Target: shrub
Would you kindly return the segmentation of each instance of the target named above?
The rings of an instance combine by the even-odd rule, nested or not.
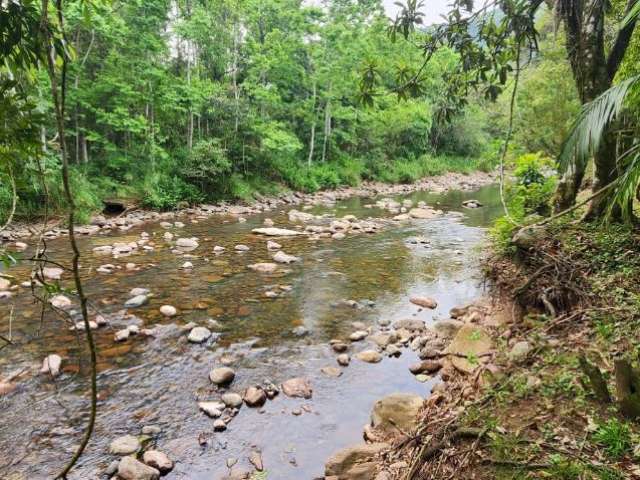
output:
[[[187,183],[178,176],[169,176],[161,174],[153,174],[145,179],[144,186],[144,190],[143,205],[152,208],[162,210],[177,208],[181,202],[196,203],[203,201],[205,196],[193,185]]]

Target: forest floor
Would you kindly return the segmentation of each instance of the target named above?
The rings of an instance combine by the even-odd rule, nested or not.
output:
[[[366,182],[354,187],[341,187],[334,190],[326,190],[313,193],[293,192],[289,191],[273,196],[257,195],[253,203],[242,202],[234,203],[225,201],[214,204],[203,204],[170,211],[160,212],[141,208],[135,203],[129,204],[125,198],[119,205],[111,199],[112,206],[122,208],[110,214],[96,213],[88,225],[79,225],[75,232],[84,235],[94,234],[99,232],[124,231],[144,223],[171,219],[185,215],[195,215],[206,218],[214,214],[223,214],[248,215],[267,211],[281,205],[328,204],[351,197],[372,197],[382,195],[400,195],[422,190],[437,193],[453,189],[462,190],[472,190],[496,181],[496,173],[478,171],[469,173],[456,173],[452,172],[441,175],[423,178],[416,182],[408,184],[391,184],[379,182]],[[38,237],[43,230],[44,218],[36,221],[15,221],[0,233],[0,241],[24,240],[33,237]],[[44,235],[47,240],[68,234],[64,224],[66,216],[53,216],[46,221]]]
[[[382,462],[379,479],[517,479],[542,478],[565,479],[607,479],[640,478],[640,427],[621,413],[620,399],[627,394],[637,401],[638,386],[636,375],[631,375],[631,388],[625,391],[623,374],[613,367],[622,356],[636,361],[640,349],[640,231],[619,226],[602,227],[564,220],[539,230],[508,252],[494,253],[486,262],[487,275],[493,282],[493,297],[488,300],[466,309],[462,318],[473,330],[466,340],[471,343],[476,340],[485,345],[461,360],[449,346],[441,361],[446,362],[441,374],[444,381],[426,401],[415,432],[399,432]],[[586,370],[595,366],[602,374],[610,398],[597,398]]]

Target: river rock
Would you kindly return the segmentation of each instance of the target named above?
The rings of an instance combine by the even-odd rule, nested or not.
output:
[[[468,374],[473,372],[478,365],[478,358],[490,352],[493,346],[493,343],[489,334],[482,328],[474,325],[466,324],[459,329],[454,338],[445,351],[451,354],[450,361],[457,370]]]
[[[7,279],[0,277],[0,290],[8,290],[11,285],[11,282]]]
[[[54,267],[44,267],[42,270],[43,275],[46,279],[55,280],[60,280],[61,277],[64,271],[60,268]]]
[[[220,367],[214,369],[210,371],[209,376],[211,382],[217,385],[223,385],[231,383],[235,377],[235,371],[228,367]]]
[[[424,373],[434,373],[439,370],[442,366],[440,362],[436,360],[425,360],[420,362],[414,363],[409,366],[409,369],[414,375],[418,375]]]
[[[166,454],[157,450],[147,450],[143,455],[143,460],[145,464],[158,470],[162,475],[166,474],[172,470],[175,464],[169,458]]]
[[[118,468],[118,478],[124,480],[155,480],[159,479],[160,473],[157,469],[150,467],[130,456],[126,456],[119,461]]]
[[[142,295],[149,295],[150,293],[150,289],[146,288],[138,287],[134,287],[136,288],[131,289],[129,293],[130,297],[134,297]]]
[[[509,359],[514,362],[518,362],[524,360],[532,349],[531,345],[525,341],[520,341],[515,343],[508,354]]]
[[[298,337],[302,337],[307,335],[310,333],[308,329],[304,326],[300,325],[292,329],[292,334]]]
[[[222,395],[222,402],[229,408],[240,408],[243,403],[243,399],[241,395],[231,392],[229,392]]]
[[[326,375],[330,377],[336,378],[342,375],[344,373],[343,372],[340,368],[331,366],[327,366],[322,368],[321,367],[321,372]]]
[[[203,343],[211,337],[211,331],[205,327],[200,326],[193,328],[190,332],[188,336],[188,341],[192,343]]]
[[[53,307],[61,309],[65,309],[69,308],[72,304],[71,300],[67,297],[65,295],[59,294],[60,295],[56,295],[50,299],[50,303]]]
[[[311,384],[308,379],[300,377],[290,379],[282,383],[282,390],[284,394],[290,397],[298,397],[308,399],[312,397],[312,392],[313,392]]]
[[[244,394],[243,401],[250,407],[260,407],[266,403],[267,397],[266,392],[260,387],[252,386],[247,388]]]
[[[136,308],[140,307],[144,305],[148,302],[148,296],[146,295],[138,295],[128,300],[124,303],[125,308]]]
[[[472,209],[481,207],[483,204],[477,200],[473,199],[469,199],[462,202],[463,207]]]
[[[403,393],[394,393],[376,401],[373,407],[370,420],[373,427],[387,434],[397,433],[398,428],[405,432],[411,432],[419,421],[418,414],[422,407],[423,403],[423,398],[415,394]]]
[[[379,363],[382,359],[382,355],[378,352],[374,350],[365,350],[356,354],[356,358],[364,362],[371,363]]]
[[[248,265],[247,268],[260,273],[272,273],[276,271],[278,267],[276,263],[263,262],[261,263],[257,263]]]
[[[331,346],[334,352],[339,353],[343,353],[347,351],[349,347],[346,343],[341,342],[337,341],[339,342],[335,342],[331,343]]]
[[[287,264],[296,262],[300,260],[300,257],[298,257],[284,253],[283,251],[279,251],[273,256],[273,260],[278,263],[283,263]]]
[[[227,429],[227,425],[225,421],[221,419],[216,419],[213,423],[213,430],[219,432],[224,431]]]
[[[246,245],[242,244],[237,244],[239,245],[235,245],[234,249],[239,252],[243,252],[251,250],[249,249],[251,248]]]
[[[2,381],[0,379],[0,397],[7,395],[17,389],[17,385],[14,383]]]
[[[428,297],[416,296],[410,298],[410,302],[416,305],[426,308],[430,309],[434,309],[437,307],[437,303],[435,299]]]
[[[453,307],[449,312],[450,317],[454,319],[458,319],[466,315],[469,310],[470,306],[463,306],[461,307]]]
[[[450,319],[446,319],[437,321],[431,326],[432,330],[436,332],[440,337],[447,338],[451,338],[455,336],[458,331],[465,324],[458,320]]]
[[[399,329],[404,329],[410,331],[421,331],[425,329],[425,325],[424,321],[417,319],[412,318],[408,319],[402,319],[394,322],[394,328]]]
[[[161,314],[167,317],[172,317],[176,315],[177,314],[177,310],[174,306],[168,305],[162,305],[159,310]]]
[[[437,217],[438,213],[434,210],[429,208],[413,208],[409,210],[408,214],[411,218],[416,219],[431,219]]]
[[[224,252],[226,249],[227,248],[217,245],[213,247],[213,252],[218,254]]]
[[[288,217],[291,222],[301,222],[303,223],[311,221],[315,218],[313,215],[308,213],[299,211],[295,209],[293,209],[288,212]]]
[[[253,465],[256,470],[260,472],[264,470],[264,467],[261,453],[257,451],[252,451],[249,455],[248,459],[251,464]]]
[[[350,357],[348,354],[344,353],[339,355],[338,355],[336,359],[338,364],[345,367],[349,365],[350,361]]]
[[[276,224],[275,223],[271,218],[265,218],[263,222],[263,225],[266,227],[272,227]]]
[[[304,235],[304,233],[299,231],[279,228],[269,227],[264,228],[256,228],[252,230],[253,233],[260,234],[268,236],[293,236]]]
[[[62,361],[61,357],[56,354],[51,354],[46,357],[43,362],[40,372],[43,373],[50,373],[52,377],[57,377],[60,373],[60,369]]]
[[[283,247],[280,244],[274,241],[269,240],[268,242],[267,240],[267,249],[270,250],[279,250]]]
[[[114,340],[117,342],[121,342],[127,340],[131,334],[131,331],[127,328],[119,330],[114,334]]]
[[[369,339],[379,347],[385,349],[389,344],[394,343],[398,340],[398,335],[394,332],[380,332],[370,336]]]
[[[110,453],[116,455],[130,455],[135,453],[139,451],[141,447],[140,440],[139,442],[138,438],[132,435],[125,435],[115,439],[110,443],[109,450]]]
[[[360,341],[367,337],[368,336],[368,332],[364,330],[358,330],[349,335],[349,339],[352,341]]]
[[[219,418],[222,414],[225,407],[224,403],[216,401],[204,401],[202,402],[198,402],[198,408],[202,411],[208,416],[212,418]]]
[[[370,480],[374,477],[378,462],[376,457],[389,448],[389,444],[381,443],[367,444],[363,443],[345,448],[336,453],[329,458],[325,465],[325,478],[333,477],[340,480]]]
[[[183,263],[180,268],[184,270],[189,270],[193,268],[194,266],[192,262],[188,261],[187,261]]]
[[[179,248],[192,250],[198,248],[199,244],[196,238],[178,238],[176,242],[176,244]]]

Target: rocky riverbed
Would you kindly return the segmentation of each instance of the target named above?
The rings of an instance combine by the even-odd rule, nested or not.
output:
[[[104,478],[116,474],[122,479],[165,478],[213,479],[226,478],[320,479],[325,473],[325,460],[338,450],[358,441],[375,403],[393,393],[403,393],[409,411],[442,380],[442,364],[433,352],[444,347],[440,340],[460,328],[460,320],[450,318],[450,309],[467,303],[483,293],[476,262],[485,227],[499,212],[496,187],[490,186],[472,192],[473,177],[459,189],[441,193],[413,191],[413,187],[396,187],[382,195],[343,198],[341,193],[303,197],[291,202],[245,207],[216,206],[223,209],[207,216],[198,208],[179,215],[102,229],[81,239],[82,273],[90,299],[90,315],[98,346],[99,404],[96,431],[86,454],[70,478]],[[88,365],[78,311],[69,272],[51,263],[39,281],[24,261],[2,272],[0,291],[3,336],[10,324],[12,343],[0,352],[0,402],[6,417],[0,435],[0,447],[13,453],[0,466],[2,478],[21,479],[51,478],[76,448],[86,422]],[[64,238],[48,241],[48,258],[64,265],[69,256]],[[49,306],[41,317],[41,303],[33,300],[32,288]],[[28,259],[32,246],[14,245]],[[56,287],[41,288],[40,280]]]

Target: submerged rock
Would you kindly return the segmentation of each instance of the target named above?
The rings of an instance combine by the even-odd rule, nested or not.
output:
[[[69,308],[72,304],[71,300],[67,297],[65,295],[59,294],[60,295],[56,295],[50,299],[50,303],[53,307],[64,310],[65,309]]]
[[[178,238],[176,242],[177,246],[183,249],[193,249],[198,248],[199,244],[196,238]]]
[[[172,317],[176,315],[178,310],[174,307],[170,305],[162,305],[159,310],[161,314],[167,317]]]
[[[270,240],[268,241],[267,242],[267,249],[270,250],[279,250],[283,247],[278,243]]]
[[[312,397],[313,390],[311,384],[308,379],[300,377],[290,379],[282,383],[282,390],[284,394],[290,397],[299,397],[308,399]]]
[[[129,455],[137,452],[140,450],[141,446],[140,442],[136,436],[130,435],[125,435],[115,439],[110,443],[109,450],[110,453],[116,455]]]
[[[253,233],[260,234],[268,236],[293,236],[304,235],[304,233],[299,231],[279,228],[269,227],[264,228],[256,228],[252,230]]]
[[[302,260],[298,257],[284,253],[283,251],[278,251],[273,257],[274,262],[289,264],[289,263],[293,263]]]
[[[277,264],[273,263],[265,262],[261,262],[263,263],[257,263],[248,265],[247,268],[260,273],[274,273],[278,268]]]
[[[336,359],[338,364],[345,367],[349,365],[350,361],[350,357],[348,354],[344,353],[339,355],[338,355]]]
[[[437,307],[437,301],[432,298],[428,297],[415,296],[410,298],[410,302],[414,304],[425,308],[434,309]]]
[[[148,302],[148,296],[144,294],[139,295],[135,296],[134,297],[126,301],[124,305],[127,308],[136,308],[140,307],[144,305]]]

